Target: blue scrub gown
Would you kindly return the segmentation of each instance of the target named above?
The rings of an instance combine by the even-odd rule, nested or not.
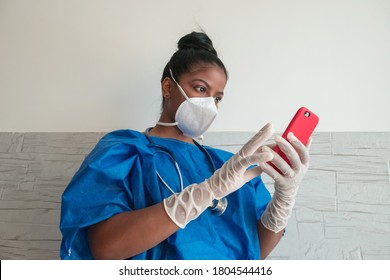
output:
[[[60,253],[62,259],[93,259],[87,237],[87,227],[107,219],[118,213],[140,209],[159,203],[165,198],[173,194],[158,178],[155,171],[156,169],[174,192],[180,192],[180,183],[178,174],[171,158],[150,145],[148,140],[142,133],[130,130],[118,130],[105,135],[87,157],[63,193],[60,228],[63,236]],[[158,245],[131,258],[140,260],[149,259],[219,259],[260,259],[260,253],[257,228],[257,223],[271,198],[260,177],[257,177],[235,192],[227,196],[229,206],[222,216],[214,216],[209,208],[196,219],[188,224],[185,229],[180,229]],[[153,142],[170,150],[176,158],[182,174],[184,186],[202,182],[213,174],[213,168],[206,155],[195,145],[171,139],[152,137]],[[231,153],[209,147],[205,147],[211,156],[217,169],[233,155]]]

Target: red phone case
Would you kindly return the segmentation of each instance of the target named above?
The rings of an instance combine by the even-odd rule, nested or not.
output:
[[[290,122],[282,136],[283,138],[287,139],[287,135],[291,132],[305,145],[307,144],[308,140],[312,134],[319,121],[318,116],[308,109],[302,106],[296,113],[293,118]],[[289,165],[290,163],[286,155],[282,152],[278,146],[276,146],[273,151],[277,152]],[[272,164],[276,170],[280,171]]]

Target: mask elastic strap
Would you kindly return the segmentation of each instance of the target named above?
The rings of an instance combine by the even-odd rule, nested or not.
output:
[[[176,84],[178,86],[179,90],[183,96],[184,96],[186,100],[189,100],[189,98],[186,94],[183,89],[175,79],[173,76],[172,70],[169,67],[170,74],[172,79]]]
[[[169,67],[169,71],[172,79],[176,84],[178,86],[179,90],[184,97],[188,100],[190,99],[186,96],[186,95],[184,91],[181,87],[177,82],[173,76],[172,70]],[[163,122],[158,122],[155,124],[159,125],[171,127],[172,126],[177,126],[178,124],[178,122],[169,123]]]
[[[177,126],[178,124],[178,122],[170,123],[161,122],[157,122],[156,124],[164,126]]]

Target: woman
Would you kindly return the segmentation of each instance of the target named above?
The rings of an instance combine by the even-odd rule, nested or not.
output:
[[[267,124],[234,155],[227,152],[198,144],[194,139],[201,136],[208,128],[216,116],[218,104],[222,100],[227,79],[227,71],[206,34],[193,32],[180,39],[178,51],[171,57],[164,70],[162,79],[163,111],[156,125],[142,133],[130,130],[121,130],[112,132],[103,137],[85,160],[65,191],[62,198],[61,229],[63,236],[61,247],[61,258],[68,259],[265,259],[279,241],[293,207],[298,186],[308,167],[308,149],[291,134],[288,142],[280,137],[274,139],[289,158],[292,168],[264,144],[273,134],[272,124]],[[275,191],[272,200],[259,175],[264,172],[275,178]],[[279,173],[266,162],[272,162],[283,174]]]

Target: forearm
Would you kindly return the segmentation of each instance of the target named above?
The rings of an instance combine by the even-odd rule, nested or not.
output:
[[[88,228],[88,234],[89,242],[93,256],[97,259],[126,259],[143,252],[157,245],[167,238],[179,229],[177,225],[168,217],[162,203],[160,203],[144,209],[121,213]]]
[[[261,222],[262,221],[258,221],[258,233],[260,248],[260,258],[264,260],[273,250],[279,242],[280,241],[283,234],[283,231],[276,233],[266,228]]]

